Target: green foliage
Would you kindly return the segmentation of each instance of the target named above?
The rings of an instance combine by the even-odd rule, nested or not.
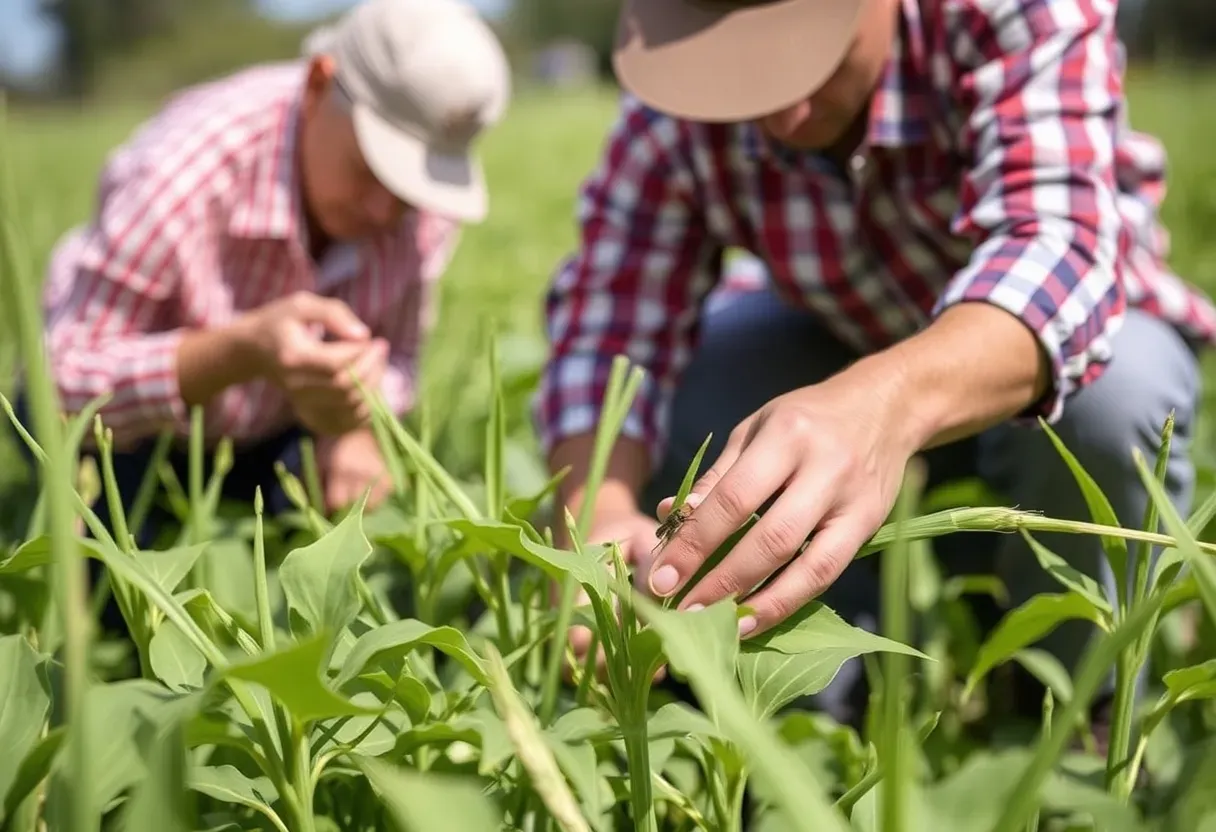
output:
[[[1072,471],[1091,498],[1092,524],[1076,524],[1009,509],[971,491],[920,495],[912,478],[897,511],[861,554],[875,559],[884,583],[883,619],[876,633],[858,629],[818,602],[762,637],[740,642],[731,602],[688,614],[637,595],[614,547],[589,545],[578,521],[547,512],[554,484],[531,455],[525,416],[537,358],[534,342],[515,334],[493,339],[479,368],[469,369],[482,309],[523,293],[509,281],[550,267],[567,236],[544,250],[504,245],[530,227],[568,227],[567,204],[546,191],[550,161],[591,154],[515,124],[513,136],[533,150],[509,166],[536,187],[502,194],[502,208],[483,232],[494,257],[461,254],[460,274],[490,275],[488,285],[448,284],[445,321],[428,361],[427,408],[402,425],[376,416],[396,487],[388,506],[326,518],[312,511],[304,483],[292,483],[298,509],[274,520],[208,500],[220,482],[188,481],[179,494],[154,477],[155,494],[181,509],[184,536],[155,551],[132,550],[116,526],[138,524],[137,511],[85,540],[74,520],[91,521],[79,482],[67,472],[92,416],[55,428],[55,420],[35,419],[30,438],[41,452],[44,509],[0,547],[0,822],[13,829],[68,828],[71,808],[80,828],[195,830],[568,829],[738,830],[747,819],[758,829],[1116,830],[1197,829],[1213,815],[1211,720],[1216,671],[1204,647],[1182,648],[1174,635],[1191,613],[1212,627],[1210,472],[1201,467],[1200,502],[1189,517],[1179,517],[1163,499],[1158,468],[1134,458],[1157,512],[1147,518],[1115,518],[1079,468]],[[992,530],[1022,535],[1060,588],[1011,611],[983,638],[966,603],[977,596],[1003,597],[990,577],[942,578],[932,545],[942,534]],[[65,581],[87,558],[102,561],[136,640],[130,672],[122,672],[97,634],[67,627],[92,618]],[[1041,544],[1042,532],[1093,534],[1122,573],[1127,600],[1109,599]],[[874,693],[860,726],[839,725],[803,707],[853,656],[866,663]],[[1099,681],[1115,670],[1121,704],[1139,667],[1150,669],[1150,694],[1142,707],[1118,707],[1106,757],[1090,749],[1089,712]],[[1005,725],[995,718],[1007,669],[1028,667],[1053,691],[1040,726]],[[1073,676],[1034,645],[1071,618],[1098,622],[1102,637]],[[562,683],[566,630],[573,622],[591,627],[605,653],[603,678],[576,666]],[[622,361],[600,438],[610,445],[634,388]],[[573,103],[570,132],[599,136],[604,111]],[[692,700],[676,702],[654,680],[659,671],[692,687]],[[552,581],[586,591],[587,603],[550,604]],[[1194,266],[1208,256],[1204,241],[1183,231],[1182,258]],[[30,165],[50,190],[81,174]],[[39,244],[51,239],[36,202],[26,217]],[[1141,568],[1146,543],[1165,544],[1155,569]],[[87,199],[78,192],[56,221],[85,211]],[[553,528],[574,529],[570,546],[554,544]]]

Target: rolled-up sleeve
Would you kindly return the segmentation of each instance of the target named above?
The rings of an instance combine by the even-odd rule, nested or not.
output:
[[[1126,300],[1119,270],[1120,252],[1124,246],[1116,202],[1115,143],[1122,94],[1114,3],[1109,0],[959,0],[948,5],[947,26],[958,73],[954,83],[959,104],[967,115],[964,139],[971,152],[961,186],[961,206],[953,229],[978,243],[969,264],[955,276],[937,305],[936,313],[963,301],[989,302],[1019,317],[1036,335],[1051,363],[1051,390],[1021,418],[1057,420],[1071,394],[1097,378],[1112,355],[1111,337],[1122,323]]]
[[[667,437],[666,421],[674,387],[694,348],[701,304],[718,279],[723,249],[709,236],[698,202],[682,123],[657,113],[626,94],[617,123],[610,132],[600,162],[579,191],[577,251],[557,269],[544,302],[550,357],[542,373],[534,414],[545,454],[567,437],[596,431],[615,356],[623,355],[646,372],[621,433],[645,443],[652,469],[661,461]]]

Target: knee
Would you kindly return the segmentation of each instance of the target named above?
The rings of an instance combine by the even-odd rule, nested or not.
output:
[[[1074,396],[1054,430],[1080,463],[1096,477],[1101,470],[1135,474],[1133,448],[1139,449],[1151,467],[1156,456],[1165,422],[1172,412],[1174,421],[1171,457],[1182,461],[1186,456],[1199,402],[1200,373],[1196,356],[1172,327],[1134,309],[1116,338],[1114,356],[1102,376]]]

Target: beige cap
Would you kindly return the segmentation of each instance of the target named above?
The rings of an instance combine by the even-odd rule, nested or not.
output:
[[[363,0],[331,27],[314,33],[304,44],[307,54],[327,54],[335,58],[337,82],[351,100],[353,121],[360,146],[370,168],[387,188],[410,204],[466,222],[480,222],[487,213],[488,199],[482,167],[472,148],[480,133],[500,120],[510,100],[510,68],[499,40],[474,7],[460,0]]]
[[[832,75],[852,44],[865,0],[622,0],[613,59],[615,73],[621,85],[654,109],[689,120],[720,122],[750,120],[784,108],[808,97]]]

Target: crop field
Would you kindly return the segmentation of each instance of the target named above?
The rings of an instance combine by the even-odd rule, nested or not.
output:
[[[557,517],[548,506],[553,484],[537,455],[527,408],[545,350],[540,318],[544,282],[574,242],[573,202],[613,116],[613,92],[521,93],[508,120],[484,145],[493,202],[489,221],[468,230],[443,287],[440,318],[424,359],[423,406],[402,424],[376,411],[376,425],[394,476],[395,497],[381,509],[323,516],[310,477],[283,475],[297,510],[271,521],[255,506],[231,506],[216,499],[233,448],[192,446],[196,468],[181,483],[150,468],[148,497],[166,502],[182,521],[162,550],[140,551],[130,543],[147,503],[103,527],[88,506],[109,494],[105,428],[89,413],[61,420],[41,365],[37,286],[57,235],[88,215],[100,162],[148,110],[8,113],[0,149],[0,356],[7,404],[18,369],[32,380],[33,419],[0,441],[0,830],[281,832],[634,830],[962,832],[1216,830],[1216,487],[1210,406],[1205,406],[1195,445],[1200,485],[1191,512],[1180,517],[1164,499],[1156,458],[1135,460],[1157,510],[1145,518],[1115,518],[1082,469],[1072,466],[1093,513],[1087,525],[992,504],[967,482],[925,494],[913,465],[894,514],[860,554],[882,565],[882,615],[878,632],[857,630],[817,603],[767,635],[740,643],[732,602],[685,614],[633,592],[614,548],[585,542],[586,517]],[[1216,290],[1216,77],[1137,71],[1130,80],[1133,126],[1157,133],[1172,156],[1166,218],[1179,272]],[[947,534],[989,531],[1036,536],[1055,531],[1099,535],[1133,600],[1113,605],[1044,548],[1027,568],[1048,568],[1060,584],[979,633],[967,611],[972,597],[1001,594],[991,579],[944,580],[935,567],[934,542]],[[862,725],[841,725],[802,705],[853,657],[862,657],[872,692]],[[1072,677],[1034,644],[1071,617],[1098,622],[1103,634]],[[1019,723],[1000,712],[1005,672],[1019,665],[1046,684],[1041,720]],[[566,666],[565,635],[572,623],[592,627],[606,655],[606,673]],[[1100,754],[1086,714],[1104,679],[1113,672],[1117,684],[1107,752]],[[606,452],[638,378],[622,361],[599,434]],[[116,598],[132,637],[123,641],[95,626],[103,598]],[[100,441],[102,464],[81,469],[77,454],[86,435]],[[552,528],[571,524],[573,550],[553,548]],[[654,682],[658,669],[688,687],[683,697]],[[26,470],[19,442],[31,447],[45,476]],[[89,590],[88,563],[105,564],[106,581]],[[1137,700],[1130,681],[1145,665],[1149,685]],[[553,581],[566,586],[562,604],[549,603]],[[1152,569],[1142,555],[1151,544],[1163,552]],[[215,459],[214,475],[202,476],[203,453]]]

